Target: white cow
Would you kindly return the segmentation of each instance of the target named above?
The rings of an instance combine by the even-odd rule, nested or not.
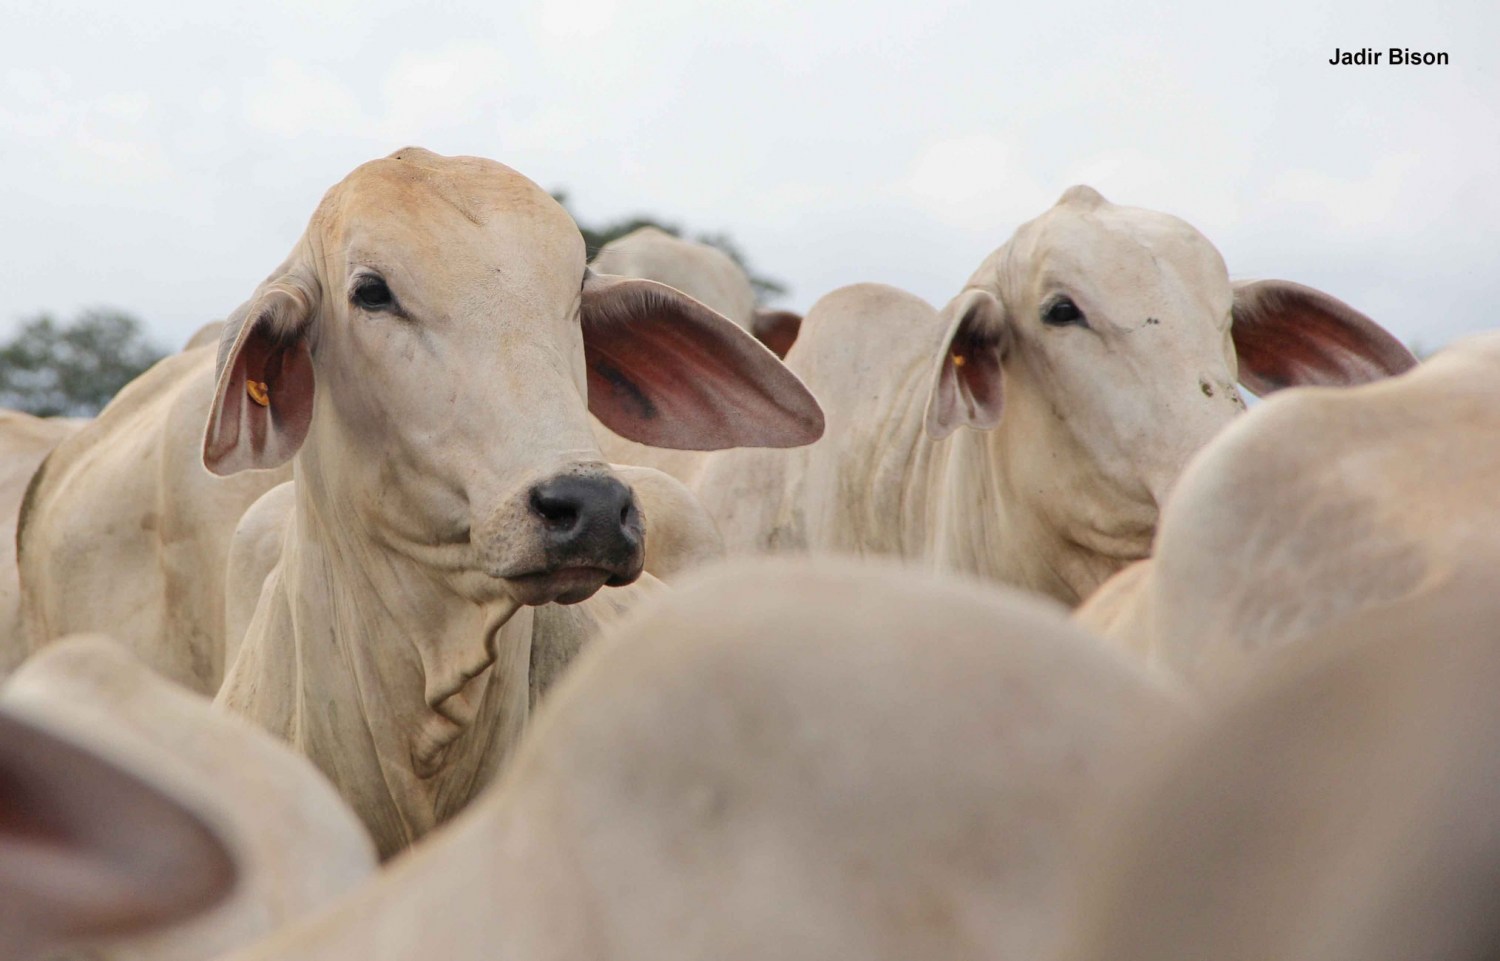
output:
[[[1183,718],[1175,695],[1065,621],[1056,605],[978,585],[939,580],[886,565],[793,559],[724,565],[640,607],[585,653],[549,697],[505,777],[465,814],[319,919],[289,929],[234,958],[294,961],[509,958],[720,959],[1044,957],[1068,924],[1079,879],[1070,869],[1076,850],[1142,748]]]
[[[29,648],[24,640],[20,585],[15,553],[17,518],[26,492],[37,467],[58,444],[83,426],[86,420],[67,418],[39,418],[20,411],[0,410],[0,679],[27,656]]]
[[[1091,888],[1072,948],[1056,956],[1064,961],[1221,961],[1404,961],[1419,958],[1484,961],[1500,950],[1494,879],[1500,870],[1500,652],[1500,605],[1492,562],[1393,603],[1375,605],[1267,659],[1276,663],[1185,735],[1117,817],[1101,848],[1085,854]]]
[[[1189,457],[1242,410],[1236,379],[1262,394],[1293,383],[1359,383],[1406,369],[1415,362],[1407,350],[1367,318],[1326,294],[1278,280],[1231,285],[1219,254],[1203,235],[1173,216],[1110,204],[1088,187],[1075,187],[986,260],[941,314],[913,295],[868,283],[834,291],[813,306],[786,361],[819,397],[829,423],[822,441],[801,451],[733,451],[714,455],[695,479],[695,488],[722,528],[729,551],[797,549],[895,555],[1020,586],[1075,604],[1121,567],[1148,554],[1160,507]]]
[[[743,269],[723,251],[710,245],[682,239],[653,226],[644,226],[603,246],[593,261],[594,269],[603,273],[654,280],[671,286],[710,307],[752,333],[779,356],[784,357],[797,336],[802,318],[794,312],[758,307],[753,285]]]
[[[536,675],[553,673],[593,628],[594,610],[560,607],[638,578],[644,561],[640,512],[629,489],[603,461],[589,429],[589,410],[615,432],[638,442],[707,449],[738,444],[790,445],[810,443],[823,429],[818,403],[772,353],[726,319],[663,284],[587,272],[581,235],[561,207],[534,183],[499,163],[407,149],[360,167],[327,193],[293,252],[226,324],[202,457],[218,475],[295,463],[294,502],[280,553],[218,699],[297,746],[327,773],[369,826],[383,855],[391,855],[458,811],[499,769],[526,720]],[[625,595],[610,591],[598,606],[618,605]]]
[[[236,520],[262,493],[291,476],[287,467],[220,479],[203,470],[200,452],[204,417],[213,398],[215,347],[199,346],[162,360],[123,388],[95,419],[60,443],[36,474],[20,516],[17,543],[27,649],[34,650],[59,637],[76,632],[106,633],[127,645],[155,669],[178,682],[207,695],[217,690],[223,674],[223,572]]]
[[[1077,613],[1085,624],[1176,673],[1206,684],[1242,673],[1244,660],[1269,647],[1291,643],[1365,607],[1432,592],[1465,570],[1493,570],[1500,561],[1500,499],[1491,488],[1500,470],[1500,334],[1485,334],[1450,347],[1402,377],[1346,391],[1312,389],[1287,392],[1265,402],[1207,447],[1188,469],[1165,511],[1153,559],[1110,582]]]
[[[57,642],[26,662],[0,691],[4,712],[112,759],[130,759],[130,768],[158,789],[194,799],[225,843],[238,881],[220,905],[187,923],[91,944],[87,957],[101,961],[202,961],[258,939],[344,894],[375,872],[375,848],[352,811],[307,760],[247,722],[211,708],[210,701],[157,676],[117,644],[99,637],[77,636]],[[105,806],[93,811],[92,831],[108,835],[117,812]]]

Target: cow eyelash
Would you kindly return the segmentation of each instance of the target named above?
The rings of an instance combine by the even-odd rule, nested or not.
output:
[[[357,278],[351,287],[350,299],[353,304],[362,309],[370,311],[386,311],[395,309],[395,299],[389,287],[382,278],[372,275],[365,275]]]
[[[1086,329],[1089,325],[1086,317],[1070,297],[1063,295],[1052,301],[1041,313],[1041,320],[1045,325],[1053,327],[1080,326]]]

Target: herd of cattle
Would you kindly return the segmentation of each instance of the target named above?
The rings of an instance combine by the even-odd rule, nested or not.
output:
[[[407,149],[360,167],[327,193],[291,253],[232,315],[132,382],[91,422],[0,419],[0,496],[15,533],[0,613],[0,959],[983,958],[1065,961],[1483,958],[1500,948],[1493,884],[1500,871],[1500,595],[1487,582],[1500,559],[1500,335],[1473,338],[1422,364],[1373,321],[1328,294],[1286,281],[1231,282],[1218,251],[1186,222],[1074,188],[985,260],[942,311],[890,286],[863,283],[828,293],[804,317],[757,309],[746,277],[721,253],[647,229],[612,243],[587,266],[580,231],[547,192],[500,163]],[[1238,384],[1260,395],[1299,386],[1246,412]]]

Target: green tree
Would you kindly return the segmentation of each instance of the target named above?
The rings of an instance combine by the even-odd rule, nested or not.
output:
[[[46,313],[27,320],[12,340],[0,348],[0,405],[42,416],[93,416],[127,383],[165,355],[145,339],[140,322],[124,312],[103,308],[83,311],[70,324],[62,324]]]
[[[681,226],[661,221],[645,215],[636,215],[595,226],[586,225],[574,215],[586,245],[587,256],[592,259],[604,245],[641,227],[652,226],[678,237],[690,239],[718,248],[738,264],[748,276],[761,304],[787,293],[787,288],[782,281],[754,272],[743,252],[726,232],[700,232],[690,238]],[[572,214],[566,191],[556,189],[551,195]]]

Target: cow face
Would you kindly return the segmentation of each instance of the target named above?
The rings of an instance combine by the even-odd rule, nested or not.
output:
[[[1193,227],[1167,214],[1113,205],[1088,187],[1075,187],[984,262],[946,312],[948,325],[928,409],[928,431],[939,438],[960,425],[989,430],[1006,417],[1041,450],[1057,451],[1047,483],[1070,490],[1102,484],[1143,508],[1131,523],[1148,530],[1158,506],[1190,456],[1243,408],[1237,378],[1259,390],[1309,383],[1357,383],[1404,370],[1414,362],[1409,353],[1369,319],[1325,294],[1281,281],[1234,287],[1218,251]]]
[[[640,572],[643,554],[641,522],[631,494],[604,464],[589,428],[588,409],[624,437],[660,445],[696,448],[807,443],[821,432],[821,413],[805,388],[751,337],[700,304],[662,285],[587,273],[582,238],[565,211],[534,183],[498,163],[407,149],[359,168],[326,195],[293,255],[229,321],[222,344],[217,395],[205,443],[205,464],[217,473],[274,466],[300,452],[298,483],[373,540],[436,570],[459,593],[481,601],[503,594],[524,604],[583,600],[605,584],[627,584]]]

